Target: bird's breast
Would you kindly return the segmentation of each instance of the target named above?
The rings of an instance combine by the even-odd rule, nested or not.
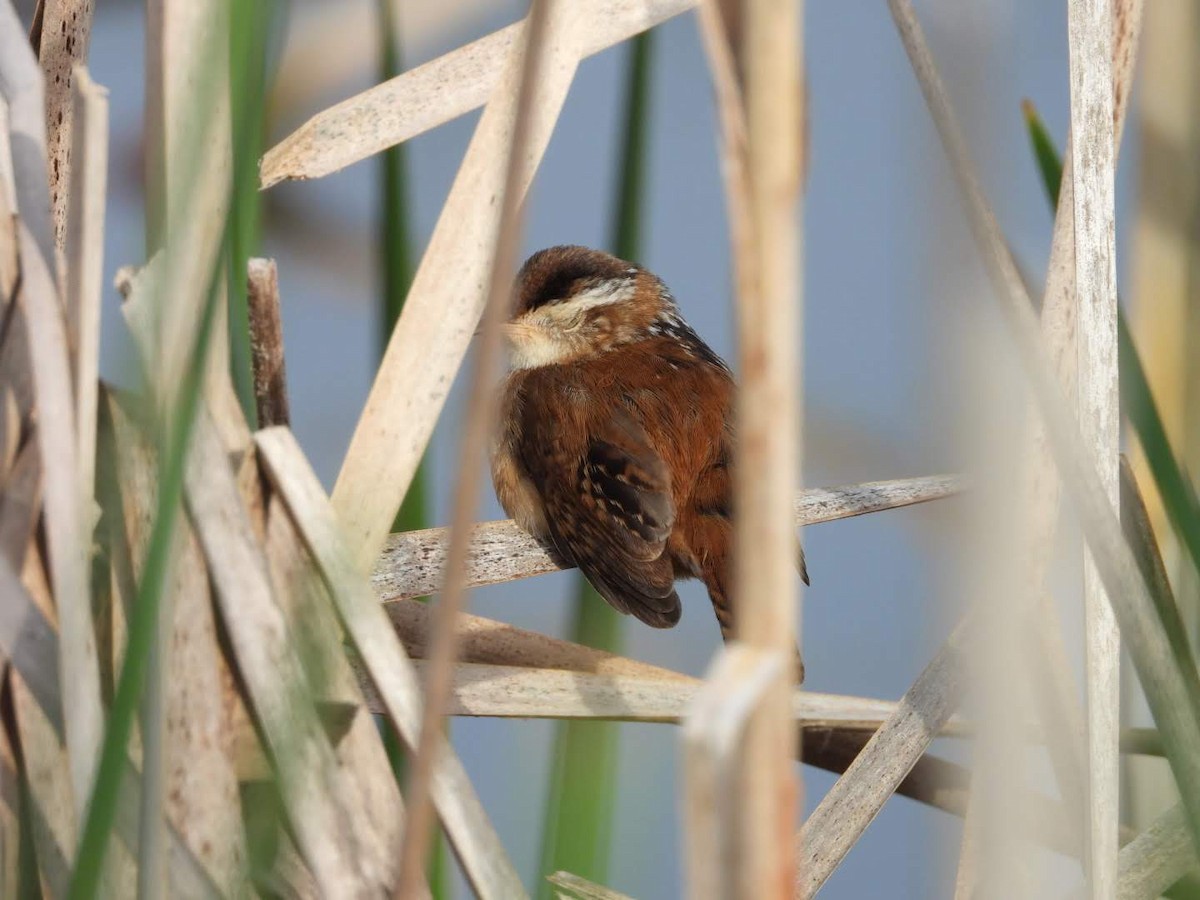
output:
[[[499,426],[491,453],[491,471],[495,493],[502,507],[521,529],[540,539],[547,539],[549,535],[542,496],[528,475],[520,457],[523,396],[520,387],[522,379],[515,372],[506,382],[501,392]]]

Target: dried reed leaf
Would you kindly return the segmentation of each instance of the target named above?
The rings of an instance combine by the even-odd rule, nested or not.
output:
[[[413,137],[485,104],[500,84],[506,58],[521,44],[524,23],[516,23],[365,91],[317,114],[263,156],[259,181],[264,189],[287,179],[305,179],[325,176]],[[580,46],[581,57],[588,57],[652,27],[694,6],[697,0],[575,0],[576,15],[591,19]]]
[[[511,55],[501,80],[481,118],[417,272],[335,484],[333,501],[360,569],[367,572],[379,552],[413,476],[483,310],[501,217],[501,204],[484,200],[502,196],[516,112],[521,54]],[[552,47],[539,88],[539,102],[530,122],[529,140],[513,187],[518,196],[523,196],[542,157],[579,61],[573,43]],[[582,7],[576,6],[571,12],[584,22]]]
[[[14,303],[9,311],[7,326],[0,338],[0,389],[3,393],[3,419],[0,425],[3,429],[3,452],[6,465],[11,466],[21,445],[35,429],[30,427],[33,420],[34,394],[28,330],[22,304]]]
[[[24,756],[38,759],[38,784],[31,783],[38,809],[34,822],[34,838],[39,856],[47,858],[43,866],[67,865],[66,858],[74,853],[73,837],[63,854],[53,834],[71,835],[75,827],[69,799],[63,792],[69,784],[68,765],[62,745],[63,725],[57,663],[59,640],[54,624],[48,620],[18,578],[8,559],[0,554],[0,594],[8,601],[0,604],[0,649],[13,667],[9,671],[16,692],[19,679],[18,730]],[[179,896],[213,898],[223,895],[173,827],[168,830],[171,888]],[[141,778],[131,763],[127,766],[122,787],[123,806],[117,820],[117,832],[123,843],[110,873],[123,877],[132,891],[132,860],[138,848],[137,812]]]
[[[20,798],[21,786],[15,753],[9,739],[9,728],[0,728],[0,896],[17,897],[20,892]]]
[[[93,495],[95,466],[97,399],[99,376],[100,316],[102,291],[105,214],[108,153],[108,103],[106,90],[93,82],[84,67],[77,67],[72,79],[71,103],[73,126],[66,129],[72,136],[70,176],[66,185],[65,222],[62,243],[66,262],[65,301],[68,335],[72,355],[79,448],[80,482],[87,502]],[[91,0],[76,0],[84,9],[72,14],[90,16]]]
[[[632,898],[606,887],[592,883],[578,876],[565,872],[560,871],[546,877],[547,881],[553,886],[556,897],[568,900],[632,900]]]
[[[855,761],[826,795],[805,823],[797,840],[799,859],[796,896],[806,898],[815,894],[841,862],[953,712],[963,680],[961,653],[964,625],[959,626],[900,701],[897,711],[875,734]]]
[[[14,208],[29,231],[48,271],[56,270],[47,179],[45,109],[42,76],[13,4],[0,1],[0,97],[7,106],[8,142],[11,154],[11,174],[14,191]]]
[[[74,149],[77,143],[73,135],[73,125],[77,108],[73,91],[77,67],[87,60],[94,9],[93,0],[44,0],[38,56],[44,77],[48,170],[56,247],[62,252],[65,246]]]
[[[799,381],[801,345],[796,336],[801,307],[799,200],[805,166],[800,101],[803,85],[802,0],[748,0],[737,15],[738,49],[730,47],[721,13],[712,1],[701,6],[701,25],[717,95],[722,167],[726,190],[737,302],[739,358],[754,362],[745,366],[737,399],[739,447],[734,483],[738,515],[735,525],[735,629],[739,639],[759,649],[792,654],[798,629],[794,538],[785,501],[794,491],[800,447],[797,430],[802,393]],[[794,879],[792,835],[779,825],[793,819],[798,785],[791,764],[793,735],[785,712],[791,679],[785,666],[751,718],[744,748],[730,764],[739,767],[738,785],[712,823],[690,819],[695,843],[689,847],[695,890],[706,896],[756,897],[773,895]],[[729,855],[717,864],[703,846],[712,841]],[[691,790],[706,793],[704,765],[691,769],[702,782]]]
[[[41,457],[38,434],[29,435],[2,485],[4,490],[0,494],[0,551],[15,571],[23,564],[33,539],[41,508],[41,490],[42,484]]]
[[[390,882],[390,864],[355,808],[350,807],[330,744],[307,694],[307,682],[285,619],[273,596],[268,571],[226,457],[210,421],[202,416],[197,422],[186,478],[186,498],[189,514],[208,561],[223,622],[251,704],[277,768],[283,803],[303,856],[324,893],[382,891]]]
[[[96,644],[91,618],[89,582],[86,569],[85,519],[84,492],[80,486],[73,397],[64,320],[52,278],[23,222],[20,226],[23,276],[18,300],[24,312],[30,345],[38,349],[30,355],[43,470],[43,512],[52,581],[60,630],[63,703],[77,812],[81,815],[90,795],[94,769],[103,733],[103,723]]]
[[[376,724],[363,708],[365,701],[345,650],[343,634],[327,592],[280,495],[274,493],[267,499],[265,548],[277,602],[287,622],[292,639],[310,675],[310,682],[318,699],[316,708],[333,746],[335,759],[344,777],[348,802],[374,833],[385,852],[392,855],[402,836],[403,801]],[[335,734],[326,711],[336,703],[343,713]],[[254,449],[248,454],[254,466],[256,484],[261,484],[261,472]]]
[[[61,740],[61,733],[46,716],[19,673],[14,670],[10,676],[18,739],[22,747],[25,762],[24,771],[31,803],[32,840],[37,860],[39,873],[53,896],[60,897],[66,896],[76,844],[76,822],[72,799],[70,766],[67,751]],[[5,597],[13,596],[6,590]]]
[[[281,427],[258,432],[254,438],[261,458],[274,487],[285,502],[332,596],[344,627],[386,703],[389,715],[409,748],[415,747],[421,718],[421,691],[413,668],[372,591],[349,552],[327,498],[290,431]],[[449,745],[438,755],[432,795],[445,829],[474,890],[484,898],[522,897],[524,891],[461,765]]]
[[[231,677],[218,641],[209,577],[196,535],[185,520],[178,524],[175,560],[167,589],[172,599],[162,610],[162,644],[170,643],[163,674],[163,771],[158,785],[145,785],[144,798],[152,788],[160,792],[153,807],[173,825],[187,847],[226,894],[238,891],[245,863],[245,842],[233,756],[234,724],[229,713]],[[129,554],[133,576],[141,580],[157,501],[158,468],[152,447],[115,398],[108,396],[106,412],[112,424],[114,457],[122,507],[112,511],[124,521],[124,552]]]
[[[63,723],[57,664],[58,638],[55,627],[44,615],[21,581],[16,569],[5,555],[0,555],[0,587],[7,602],[0,604],[0,647],[6,662],[11,663],[11,671],[20,675],[25,689],[41,711],[41,715],[62,741]],[[5,508],[2,514],[7,517],[9,511]],[[26,746],[25,753],[34,748]]]
[[[211,284],[224,293],[224,279],[212,280],[228,216],[232,175],[229,44],[230,4],[221,0],[152,0],[147,7],[146,129],[148,232],[162,256],[159,289],[133,293],[124,311],[128,320],[142,319],[142,324],[131,329],[150,334],[151,340],[138,345],[158,397],[175,398]],[[211,340],[205,397],[224,439],[237,443],[237,417],[230,411],[228,341]],[[213,334],[227,333],[226,302],[217,301]]]
[[[796,526],[804,526],[923,503],[951,496],[962,490],[962,481],[954,476],[931,476],[824,488],[805,489],[797,494],[793,506]],[[436,528],[390,535],[371,579],[376,589],[386,602],[436,594],[443,584],[450,529]],[[477,523],[473,528],[464,573],[466,586],[473,587],[509,581],[560,570],[563,565],[533,538],[518,528],[512,520]]]
[[[0,387],[0,484],[4,484],[8,479],[15,464],[22,437],[22,416],[15,393],[11,385],[3,383]]]
[[[1198,865],[1196,851],[1188,830],[1186,818],[1182,807],[1177,805],[1165,812],[1119,852],[1116,891],[1115,896],[1121,900],[1152,900],[1163,894],[1180,878]]]

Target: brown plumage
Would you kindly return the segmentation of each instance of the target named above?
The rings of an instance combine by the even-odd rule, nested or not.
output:
[[[610,255],[581,247],[553,247],[531,256],[518,274],[513,315],[505,328],[514,365],[502,388],[499,432],[492,453],[493,482],[502,507],[523,527],[577,567],[612,606],[660,629],[676,625],[682,610],[673,584],[679,578],[700,577],[707,587],[724,638],[733,636],[730,562],[734,383],[727,365],[686,325],[665,285],[654,274]],[[802,551],[797,558],[806,583]]]

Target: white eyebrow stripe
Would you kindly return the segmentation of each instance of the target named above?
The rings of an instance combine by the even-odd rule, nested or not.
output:
[[[631,298],[635,292],[635,282],[631,277],[605,280],[565,301],[548,307],[557,315],[568,317],[596,307],[623,302]]]

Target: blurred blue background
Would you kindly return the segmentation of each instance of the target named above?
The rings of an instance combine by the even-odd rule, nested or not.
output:
[[[922,99],[884,2],[810,2],[806,22],[811,158],[805,210],[804,483],[823,485],[953,471],[961,464],[949,435],[964,402],[958,337],[990,303],[980,264]],[[282,185],[266,194],[265,254],[278,258],[293,419],[296,434],[328,486],[334,479],[371,382],[377,349],[376,160],[316,182]],[[812,578],[802,616],[809,689],[893,699],[901,695],[948,634],[951,614],[960,607],[947,548],[956,521],[954,502],[817,526],[803,534]],[[1029,271],[1041,273],[1048,250],[1051,220],[1027,145],[1018,103],[1033,98],[1060,142],[1066,132],[1068,89],[1064,6],[1031,0],[925,0],[918,7],[1002,224]],[[725,211],[716,155],[712,94],[693,16],[684,14],[660,27],[653,86],[643,263],[667,280],[693,325],[717,351],[732,358],[733,344]],[[583,62],[531,194],[524,250],[565,242],[603,245],[610,230],[624,46]],[[623,725],[611,885],[643,900],[681,895],[679,733],[671,726]],[[371,3],[333,0],[288,5],[270,144],[322,108],[372,84],[376,48]],[[98,7],[91,53],[92,76],[111,91],[113,141],[106,273],[144,258],[140,177],[143,37],[141,4],[105,2]],[[535,882],[552,728],[546,722],[458,720],[454,741],[524,879]],[[891,800],[821,896],[919,898],[951,895],[960,829],[958,821],[904,799]],[[509,0],[418,0],[400,5],[407,65],[416,65],[519,18],[525,5]],[[673,631],[655,632],[630,619],[625,629],[628,655],[701,675],[718,644],[717,630],[701,587],[687,584],[683,622]],[[478,115],[472,114],[413,140],[410,155],[414,220],[419,243],[430,234]],[[473,592],[472,611],[552,634],[563,634],[575,581],[562,573]],[[434,522],[445,523],[462,406],[459,383],[434,436],[431,452]],[[110,377],[124,378],[128,350],[115,291],[109,291],[104,316],[104,362]],[[832,775],[805,768],[805,803],[810,809],[832,782]],[[502,516],[489,488],[483,501],[483,518]],[[1136,149],[1131,142],[1121,160],[1127,173]]]

